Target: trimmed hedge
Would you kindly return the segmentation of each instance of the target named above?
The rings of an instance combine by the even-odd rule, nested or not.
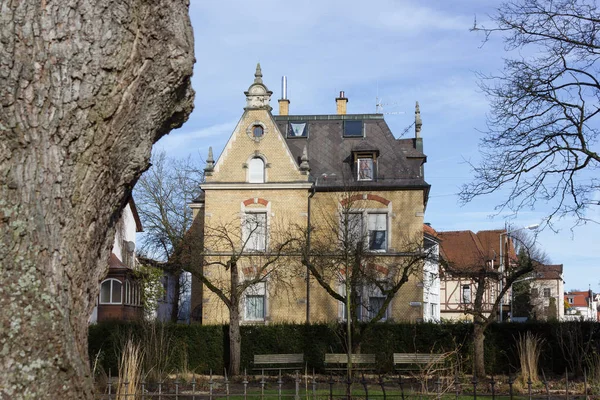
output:
[[[563,373],[567,369],[578,374],[584,358],[596,352],[600,354],[600,324],[592,322],[533,322],[493,324],[486,331],[485,348],[486,366],[488,373],[514,373],[519,367],[516,345],[518,337],[529,331],[543,339],[541,362],[546,372]],[[469,372],[472,358],[472,325],[468,323],[417,324],[382,323],[371,327],[364,334],[360,349],[364,353],[376,353],[380,372],[388,372],[392,370],[391,354],[395,352],[446,352],[456,350],[463,362],[464,372]],[[324,354],[346,352],[343,339],[344,326],[336,324],[316,324],[306,325],[279,324],[262,326],[241,326],[242,342],[241,366],[250,372],[254,354],[304,353],[309,370],[322,371]],[[171,339],[172,351],[168,366],[173,370],[187,370],[206,373],[211,370],[215,373],[221,374],[228,361],[228,327],[224,325],[182,325],[168,324],[163,326]],[[117,370],[120,349],[127,334],[141,339],[150,325],[146,323],[108,322],[89,326],[89,354],[92,364],[99,353],[98,361],[106,372],[110,368],[114,376]]]

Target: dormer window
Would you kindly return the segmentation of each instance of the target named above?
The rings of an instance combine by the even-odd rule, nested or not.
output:
[[[265,163],[263,159],[259,157],[255,157],[250,160],[248,167],[248,183],[265,183]]]
[[[374,161],[373,157],[363,156],[359,156],[357,159],[357,180],[362,181],[372,181],[374,178]]]
[[[348,120],[344,121],[343,130],[343,137],[364,137],[363,130],[363,120]]]
[[[255,138],[262,138],[262,137],[264,134],[264,128],[260,125],[254,125],[252,131],[254,139]]]

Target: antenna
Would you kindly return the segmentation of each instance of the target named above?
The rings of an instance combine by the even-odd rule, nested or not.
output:
[[[376,105],[376,113],[378,114],[395,115],[401,114],[405,114],[405,112],[403,111],[388,112],[384,112],[384,106],[392,106],[396,107],[400,105],[401,104],[397,102],[391,103],[384,103],[382,98],[379,97],[379,93],[378,80],[377,82],[377,86]]]
[[[393,115],[405,114],[407,112],[402,111],[384,112],[384,106],[393,106],[397,107],[401,104],[397,102],[391,103],[383,103],[383,99],[376,97],[376,113],[378,114]]]

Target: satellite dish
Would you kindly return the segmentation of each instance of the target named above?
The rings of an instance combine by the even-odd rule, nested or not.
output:
[[[133,253],[134,252],[136,247],[135,243],[131,241],[127,241],[126,243],[126,247],[129,253]]]

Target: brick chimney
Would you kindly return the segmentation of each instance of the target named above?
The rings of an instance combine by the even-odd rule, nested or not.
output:
[[[278,100],[279,106],[279,115],[289,115],[289,108],[290,100],[287,99],[287,77],[283,75],[282,80],[282,98]]]
[[[337,114],[340,115],[345,115],[347,112],[347,104],[348,100],[345,96],[345,95],[344,91],[340,91],[340,95],[337,99],[336,97]]]

